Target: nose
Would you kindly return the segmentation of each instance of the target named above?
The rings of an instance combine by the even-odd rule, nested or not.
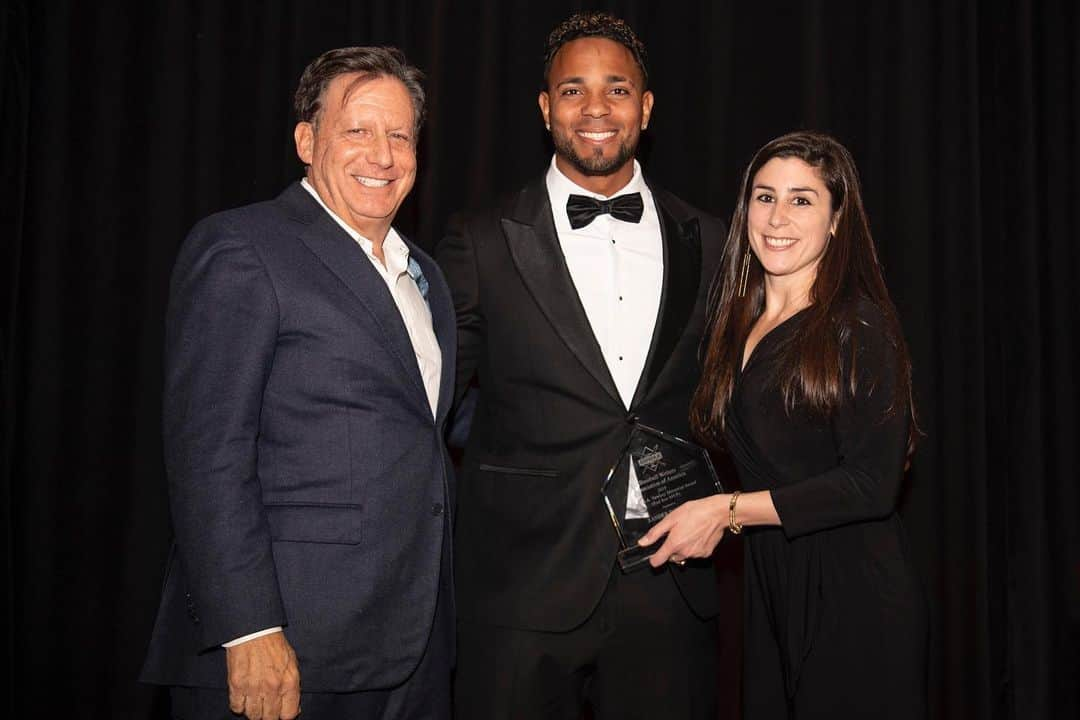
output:
[[[582,108],[583,115],[590,117],[602,117],[610,113],[610,109],[606,97],[601,93],[590,93],[587,97],[585,103]]]
[[[388,168],[393,166],[394,162],[393,154],[389,137],[384,133],[376,133],[367,147],[366,159],[372,164],[382,168]]]
[[[780,227],[787,224],[787,209],[783,203],[778,202],[774,202],[770,211],[768,220],[771,227]]]

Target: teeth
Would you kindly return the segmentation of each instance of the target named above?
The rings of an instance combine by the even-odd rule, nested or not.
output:
[[[604,140],[612,137],[615,135],[615,131],[596,132],[590,132],[580,131],[579,134],[591,140]]]
[[[356,180],[366,187],[379,188],[386,186],[390,181],[386,179],[380,179],[361,176],[354,176]]]
[[[797,241],[795,238],[777,238],[766,236],[765,241],[767,245],[775,247],[787,247],[793,244]]]

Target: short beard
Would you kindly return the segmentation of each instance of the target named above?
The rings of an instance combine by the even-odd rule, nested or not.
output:
[[[552,137],[556,153],[567,161],[584,176],[607,176],[615,173],[634,157],[637,147],[636,138],[630,138],[620,144],[616,153],[612,158],[606,159],[601,153],[588,157],[583,157],[577,154],[569,136],[553,132]]]

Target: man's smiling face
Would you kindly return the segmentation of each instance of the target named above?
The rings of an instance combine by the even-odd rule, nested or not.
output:
[[[397,211],[414,184],[416,172],[416,136],[414,106],[408,91],[403,83],[395,78],[354,73],[334,78],[327,87],[314,123],[301,122],[296,126],[295,137],[298,156],[308,167],[308,180],[328,207],[361,235],[375,243],[382,243]]]
[[[539,104],[546,123],[550,126],[557,156],[556,162],[562,172],[579,185],[590,188],[590,178],[625,175],[628,182],[633,172],[632,161],[643,129],[648,123],[653,103],[652,93],[643,89],[644,78],[630,51],[619,43],[606,38],[587,37],[573,40],[559,49],[552,62],[548,78],[548,89],[540,93]]]

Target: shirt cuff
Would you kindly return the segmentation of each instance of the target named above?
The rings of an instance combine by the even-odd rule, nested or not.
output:
[[[252,633],[222,644],[222,647],[227,648],[234,647],[250,640],[271,634],[284,631],[281,626],[276,626]]]

